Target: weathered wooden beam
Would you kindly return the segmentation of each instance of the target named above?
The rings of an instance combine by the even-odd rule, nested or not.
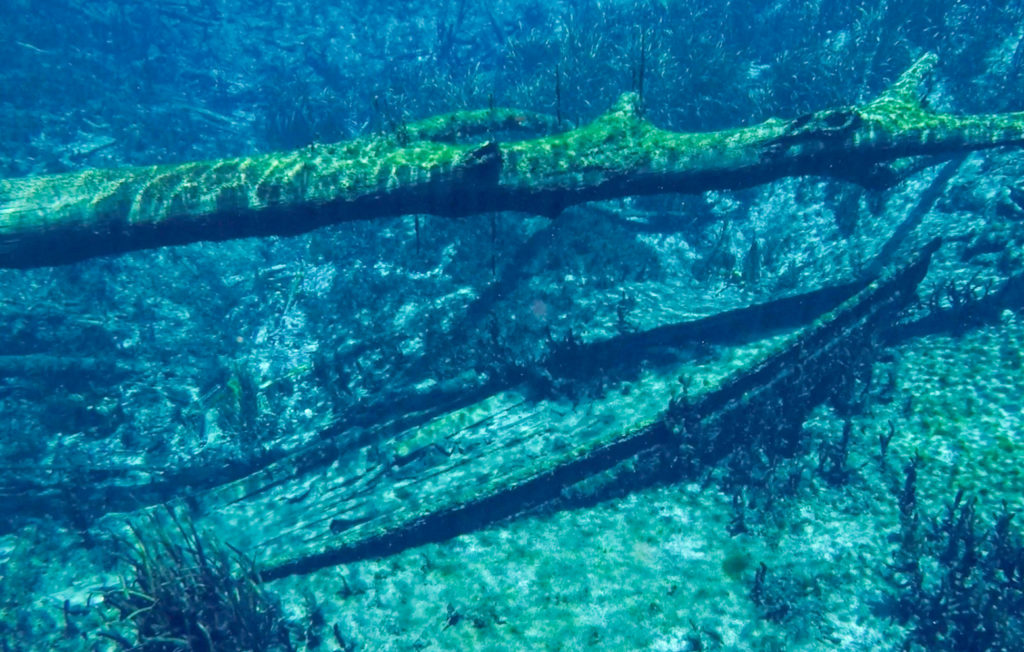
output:
[[[1024,144],[1024,113],[956,116],[929,111],[918,96],[918,86],[937,60],[929,54],[915,63],[889,90],[867,104],[821,111],[791,120],[773,119],[753,126],[708,133],[677,133],[658,128],[640,116],[635,94],[625,94],[610,111],[589,124],[564,132],[526,140],[498,140],[509,133],[552,129],[551,118],[509,108],[452,114],[401,127],[390,135],[262,155],[183,164],[81,172],[0,181],[0,267],[22,268],[70,263],[92,257],[184,243],[307,232],[327,224],[409,214],[456,216],[510,210],[554,217],[571,204],[633,195],[747,187],[794,175],[826,175],[867,185],[890,184],[900,173],[892,164],[913,156]],[[448,142],[460,136],[478,139],[470,143]]]
[[[295,498],[296,505],[308,499],[308,506],[280,507],[289,513],[269,517],[276,525],[261,529],[277,533],[269,539],[248,542],[254,552],[267,559],[262,576],[273,579],[369,557],[382,556],[477,529],[562,497],[573,485],[614,470],[619,487],[637,488],[678,477],[690,466],[713,465],[718,458],[799,424],[809,409],[818,404],[855,361],[872,350],[871,342],[913,298],[938,243],[932,242],[909,264],[872,282],[859,293],[768,354],[715,383],[657,408],[658,397],[636,395],[636,413],[624,422],[621,414],[562,448],[555,447],[534,458],[528,453],[556,419],[550,410],[540,405],[521,410],[522,399],[505,397],[478,411],[484,416],[467,421],[467,428],[488,428],[464,440],[435,428],[415,432],[387,446],[386,461],[371,468],[362,461],[350,476],[299,484],[304,493]],[[476,453],[493,455],[500,463],[485,470],[460,451],[460,442],[479,447],[481,439],[489,445]],[[267,510],[252,505],[235,514],[228,505],[220,526],[254,511],[267,517]],[[507,432],[522,420],[530,421],[525,442],[509,436]],[[394,470],[419,459],[408,476],[393,478]],[[598,415],[597,424],[612,415]]]
[[[258,493],[265,485],[293,480],[309,472],[318,472],[347,452],[376,444],[399,433],[418,430],[423,423],[437,417],[449,420],[476,397],[484,400],[491,393],[514,392],[517,387],[495,383],[485,388],[432,391],[428,396],[400,392],[375,399],[359,412],[345,414],[341,424],[323,429],[310,438],[312,444],[281,457],[269,452],[242,462],[225,460],[177,467],[108,466],[0,465],[0,503],[7,505],[0,520],[0,536],[22,519],[43,517],[88,524],[110,512],[129,511],[181,498],[181,486],[197,493],[221,493],[219,486],[243,485]],[[597,378],[623,360],[641,359],[662,347],[683,347],[697,340],[741,347],[776,332],[805,326],[867,285],[867,280],[829,287],[688,322],[683,322],[577,345],[570,351],[563,348],[542,363],[557,380],[567,379],[559,372],[588,373]],[[67,358],[40,355],[0,356],[0,381],[7,375],[14,379],[35,375],[50,378],[71,368],[77,375],[103,373],[108,377],[130,373],[130,362],[115,358]],[[526,393],[539,393],[533,388],[516,385]],[[81,492],[81,486],[90,486],[89,492]],[[409,448],[408,439],[400,447]]]

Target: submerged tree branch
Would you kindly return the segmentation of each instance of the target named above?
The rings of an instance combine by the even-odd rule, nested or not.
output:
[[[501,141],[495,136],[551,129],[553,118],[523,111],[497,109],[452,114],[397,128],[395,134],[258,156],[161,166],[103,170],[0,181],[0,267],[24,268],[69,263],[97,256],[192,242],[303,233],[331,223],[410,214],[429,214],[454,217],[509,210],[554,217],[569,205],[621,196],[748,187],[788,176],[824,175],[873,186],[896,182],[907,157],[1024,144],[1024,113],[959,116],[931,112],[917,90],[937,61],[933,54],[921,58],[877,99],[863,105],[824,110],[791,120],[771,119],[758,125],[710,133],[679,133],[660,129],[639,116],[636,94],[625,94],[608,113],[572,131],[525,140]],[[470,145],[458,141],[466,137],[479,139]]]

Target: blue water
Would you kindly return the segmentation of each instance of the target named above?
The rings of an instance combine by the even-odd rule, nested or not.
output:
[[[1018,650],[1024,628],[1024,548],[1017,520],[1024,484],[1018,469],[1022,412],[1024,196],[1019,138],[999,148],[900,158],[887,150],[881,169],[853,156],[830,157],[844,142],[825,139],[820,165],[761,177],[760,168],[703,176],[683,194],[636,180],[636,168],[602,184],[600,200],[579,202],[551,190],[491,212],[478,199],[521,142],[587,128],[631,92],[638,122],[674,132],[715,132],[865,105],[928,52],[939,58],[918,89],[922,111],[956,115],[1024,111],[1024,7],[1015,2],[498,1],[326,3],[179,0],[160,3],[0,0],[0,562],[0,642],[5,650]],[[432,147],[408,136],[418,121],[443,113],[508,107],[522,118],[456,139],[475,175],[418,213],[380,206],[380,195],[339,215],[286,204],[271,220],[257,210],[226,211],[197,228],[184,220],[138,247],[114,223],[46,224],[69,202],[100,200],[102,182],[72,188],[77,178],[141,178],[141,167],[300,151],[339,155],[323,144],[354,141],[365,159]],[[17,233],[26,214],[44,220],[34,236],[67,227],[59,245],[25,246]],[[137,230],[142,193],[112,212]],[[24,203],[23,189],[52,174],[55,192]],[[248,220],[260,237],[231,237],[236,220]],[[585,164],[569,156],[567,167],[587,180]]]

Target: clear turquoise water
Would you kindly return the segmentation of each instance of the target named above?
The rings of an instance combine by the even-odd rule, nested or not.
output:
[[[453,219],[422,215],[349,222],[297,235],[196,243],[0,273],[0,638],[6,650],[230,649],[363,650],[761,650],[1020,649],[1023,559],[1019,528],[1021,387],[1022,159],[1013,147],[920,163],[901,184],[879,191],[820,177],[789,178],[739,191],[620,198],[572,207],[555,217],[510,212]],[[957,114],[1021,110],[1021,8],[1010,2],[455,2],[427,3],[48,2],[0,1],[0,175],[5,179],[257,154],[372,136],[400,140],[407,125],[438,113],[498,106],[550,114],[566,130],[595,120],[626,90],[642,95],[644,118],[667,130],[708,132],[868,101],[926,51],[940,62],[924,91],[928,107]],[[943,240],[913,294],[888,313],[861,291],[867,282],[898,273],[937,235]],[[841,328],[834,319],[853,305],[884,315]],[[0,220],[11,214],[8,189],[0,179]],[[163,571],[168,581],[147,584],[146,569]],[[187,626],[170,615],[184,603]]]

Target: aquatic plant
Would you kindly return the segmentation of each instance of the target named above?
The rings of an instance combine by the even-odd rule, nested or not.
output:
[[[832,485],[841,485],[848,481],[853,472],[848,463],[852,430],[852,423],[848,419],[844,424],[841,436],[837,439],[825,441],[820,444],[818,455],[819,459],[817,473],[828,483]]]
[[[760,617],[775,622],[782,622],[794,611],[794,607],[797,600],[797,592],[792,578],[784,576],[769,576],[769,569],[765,563],[761,562],[755,574],[750,593],[750,598],[757,608]]]
[[[208,652],[215,650],[248,650],[266,652],[293,649],[279,602],[261,586],[261,579],[253,561],[238,551],[206,534],[201,535],[189,520],[179,519],[171,511],[168,525],[155,516],[147,521],[144,529],[129,523],[131,536],[120,540],[120,553],[129,567],[128,577],[122,576],[120,586],[106,589],[102,594],[104,604],[118,613],[119,625],[99,631],[97,635],[112,640],[125,649],[150,652],[185,650]],[[124,635],[122,625],[131,632]]]
[[[905,466],[905,479],[898,495],[901,523],[899,545],[893,554],[892,577],[897,592],[888,596],[894,615],[910,627],[906,648],[922,647],[931,650],[1017,650],[1024,633],[1024,540],[1011,523],[1015,515],[1004,503],[990,521],[978,515],[976,498],[966,497],[962,490],[947,504],[941,514],[931,517],[921,512],[916,496],[916,482],[919,460],[915,459]]]

